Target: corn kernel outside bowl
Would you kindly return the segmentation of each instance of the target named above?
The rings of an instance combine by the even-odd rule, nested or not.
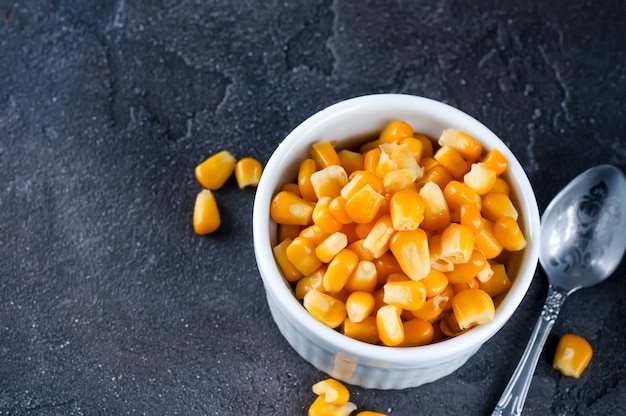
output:
[[[298,354],[315,367],[332,377],[350,384],[374,389],[400,389],[414,387],[434,381],[450,374],[462,366],[482,345],[499,331],[517,309],[528,289],[536,270],[539,250],[539,212],[533,189],[522,167],[511,151],[496,135],[480,122],[465,113],[446,104],[423,97],[397,94],[380,94],[357,97],[337,103],[315,114],[296,127],[279,145],[266,165],[256,193],[253,216],[253,232],[255,255],[266,293],[267,301],[273,318],[281,333]],[[493,321],[478,326],[458,336],[435,344],[415,347],[391,347],[368,344],[348,337],[324,325],[311,316],[296,298],[289,284],[284,278],[273,258],[272,247],[277,244],[277,225],[270,219],[269,210],[272,197],[287,182],[296,179],[299,163],[307,157],[312,144],[326,140],[337,140],[337,148],[354,148],[371,138],[393,119],[407,121],[416,132],[436,139],[446,127],[461,130],[479,139],[485,151],[495,147],[507,157],[510,166],[504,177],[510,184],[512,198],[520,212],[520,225],[528,243],[525,249],[513,258],[507,272],[513,283],[507,294],[496,299],[496,313]]]

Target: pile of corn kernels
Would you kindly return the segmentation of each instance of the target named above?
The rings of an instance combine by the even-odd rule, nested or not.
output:
[[[455,336],[476,325],[492,320],[495,313],[493,298],[507,291],[511,284],[506,272],[510,254],[524,249],[526,241],[518,223],[519,213],[510,196],[510,188],[504,176],[509,162],[498,149],[484,150],[478,140],[458,130],[445,129],[436,141],[415,133],[410,125],[402,121],[393,121],[384,128],[378,137],[356,149],[336,149],[333,142],[325,141],[312,145],[309,158],[300,162],[297,180],[287,184],[271,199],[270,216],[278,225],[278,242],[272,250],[285,278],[292,283],[295,294],[316,319],[348,336],[365,342],[390,346],[419,346]]]

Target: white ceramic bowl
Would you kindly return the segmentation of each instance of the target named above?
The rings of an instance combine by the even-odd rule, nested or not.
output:
[[[350,384],[377,389],[399,389],[418,386],[441,378],[458,369],[488,340],[497,333],[512,315],[524,297],[536,270],[539,246],[539,213],[534,193],[526,174],[513,154],[493,132],[472,117],[448,105],[422,97],[392,94],[381,94],[358,97],[335,104],[315,114],[294,129],[279,145],[266,165],[256,192],[253,217],[254,248],[258,266],[264,285],[271,313],[281,333],[292,347],[307,361],[330,376]],[[528,241],[527,248],[509,265],[508,272],[514,284],[497,305],[494,321],[476,327],[456,337],[431,345],[404,348],[373,345],[349,338],[325,326],[310,315],[296,298],[273,258],[272,247],[277,244],[277,225],[270,219],[269,208],[272,197],[284,184],[295,180],[300,162],[307,157],[312,143],[327,140],[337,140],[337,148],[354,147],[381,130],[389,122],[397,119],[408,122],[415,131],[436,139],[444,128],[455,128],[466,132],[478,139],[486,150],[496,147],[508,158],[509,167],[507,175],[513,199],[521,214],[520,225]]]

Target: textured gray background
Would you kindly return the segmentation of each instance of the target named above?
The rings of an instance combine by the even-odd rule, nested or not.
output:
[[[251,156],[265,162],[282,137],[309,115],[339,100],[368,93],[401,92],[443,100],[478,118],[503,138],[518,157],[534,185],[541,211],[560,187],[589,166],[609,162],[626,170],[626,33],[624,1],[374,1],[342,0],[296,1],[0,0],[0,415],[302,415],[312,401],[311,384],[325,377],[292,352],[271,320],[256,267],[251,239],[252,189],[239,190],[232,179],[217,194],[224,224],[216,234],[200,238],[191,229],[192,202],[200,188],[192,175],[195,165],[214,152],[228,148],[236,157]],[[566,303],[538,367],[526,406],[526,415],[626,415],[625,321],[626,267],[623,263],[612,278],[599,286],[573,295]],[[538,272],[527,296],[512,321],[461,370],[433,384],[403,391],[374,391],[351,387],[353,401],[359,406],[396,415],[484,415],[491,411],[521,354],[546,294],[545,276]],[[595,356],[580,380],[563,377],[549,365],[558,337],[567,331],[585,336],[595,347]]]

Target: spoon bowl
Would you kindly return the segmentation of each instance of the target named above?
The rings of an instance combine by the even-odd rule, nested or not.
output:
[[[547,275],[551,284],[572,293],[579,288],[591,286],[601,282],[611,274],[619,264],[626,246],[626,184],[622,171],[611,165],[601,165],[590,169],[583,173],[567,185],[547,207],[541,219],[540,263]]]
[[[549,283],[547,297],[540,316],[521,359],[492,415],[521,415],[531,380],[544,344],[566,298],[578,289],[595,285],[608,278],[620,263],[626,248],[626,177],[622,171],[611,165],[599,165],[584,172],[570,182],[549,204],[541,218],[540,263],[548,278]]]

